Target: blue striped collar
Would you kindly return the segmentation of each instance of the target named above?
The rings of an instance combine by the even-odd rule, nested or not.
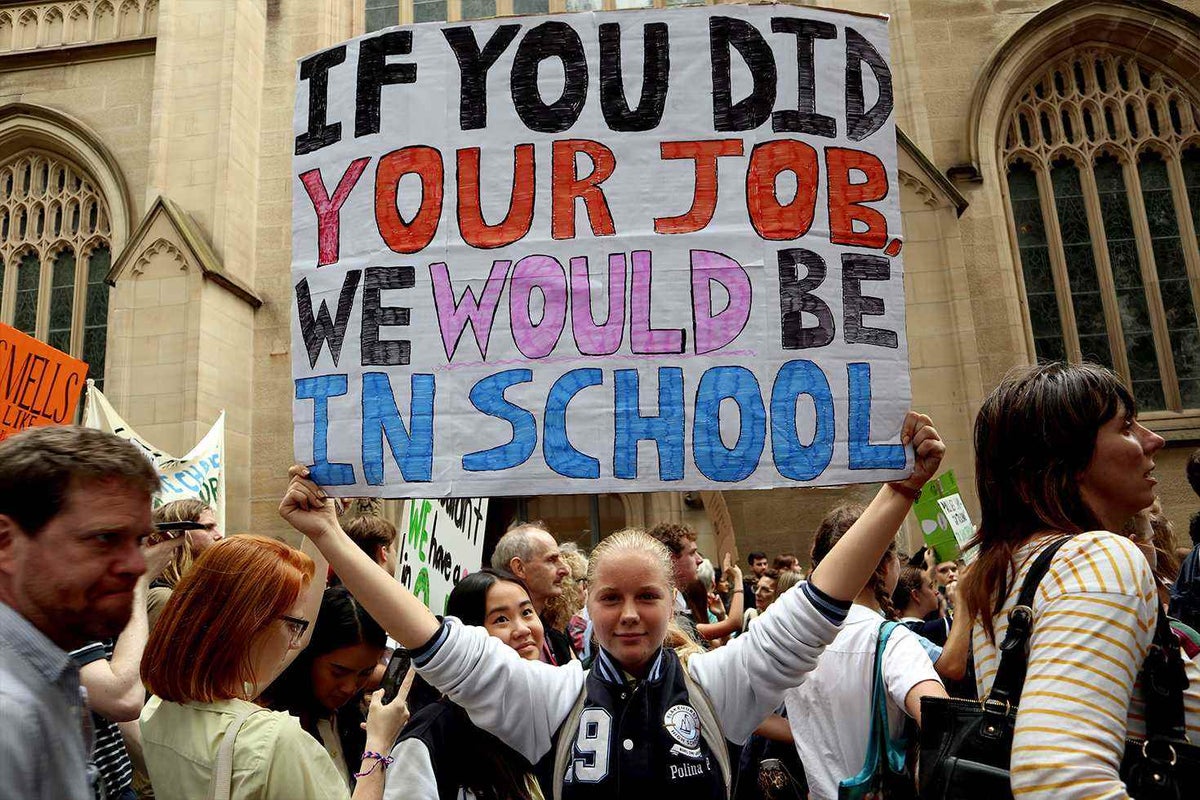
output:
[[[620,666],[605,649],[599,647],[597,656],[591,668],[603,682],[616,686],[624,686],[627,682],[624,671]],[[663,649],[660,647],[656,654],[655,658],[647,677],[647,681],[654,682],[661,680],[663,668]]]

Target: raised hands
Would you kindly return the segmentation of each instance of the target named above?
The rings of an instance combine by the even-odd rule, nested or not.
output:
[[[936,473],[946,452],[945,447],[929,416],[909,410],[902,426],[901,437],[902,444],[912,445],[914,452],[914,465],[912,473],[904,480],[896,483],[915,492],[920,490]]]
[[[338,525],[335,502],[309,478],[309,469],[300,465],[294,465],[289,470],[290,482],[279,506],[279,514],[294,528],[316,543],[325,535],[337,529]]]

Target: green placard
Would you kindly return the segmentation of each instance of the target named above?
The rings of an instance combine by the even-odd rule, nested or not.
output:
[[[954,471],[950,470],[932,479],[924,486],[913,507],[913,512],[918,522],[926,545],[935,551],[938,562],[957,560],[960,555],[959,539],[955,536],[955,529],[939,501],[960,494]]]

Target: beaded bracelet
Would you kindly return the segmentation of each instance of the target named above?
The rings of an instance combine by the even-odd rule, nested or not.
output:
[[[370,769],[353,774],[355,778],[361,778],[369,775],[373,773],[375,769],[381,765],[385,769],[394,763],[394,759],[381,753],[370,751],[366,751],[361,755],[361,760],[373,759],[375,762]]]

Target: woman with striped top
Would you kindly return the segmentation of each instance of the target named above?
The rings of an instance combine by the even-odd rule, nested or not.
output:
[[[1143,733],[1131,711],[1137,698],[1136,679],[1151,643],[1158,607],[1151,566],[1133,542],[1115,532],[1155,499],[1154,456],[1165,441],[1138,423],[1134,398],[1112,373],[1098,366],[1038,365],[1008,376],[985,400],[975,424],[977,486],[981,508],[978,559],[965,577],[961,593],[974,620],[973,645],[980,697],[986,696],[997,673],[998,643],[1005,635],[1008,615],[1027,571],[1043,547],[1065,535],[1072,535],[1054,557],[1036,595],[1026,677],[1014,734],[1011,774],[1013,794],[1021,798],[1128,798],[1118,770],[1126,736]]]

